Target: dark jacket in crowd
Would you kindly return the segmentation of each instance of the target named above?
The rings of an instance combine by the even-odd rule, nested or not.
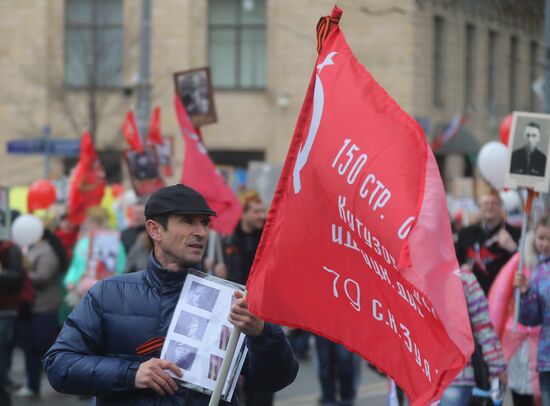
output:
[[[499,271],[509,259],[513,256],[514,252],[509,252],[499,246],[494,237],[503,225],[501,224],[491,229],[487,229],[480,223],[476,223],[460,230],[455,247],[457,258],[460,265],[467,264],[471,265],[473,271],[486,296]],[[504,223],[505,230],[509,233],[516,243],[518,243],[521,233],[520,229]]]
[[[129,253],[132,247],[135,243],[139,235],[145,231],[145,225],[141,225],[137,226],[132,226],[127,228],[121,232],[121,241],[127,254]]]
[[[224,262],[226,265],[228,274],[227,279],[234,282],[244,285],[246,284],[254,259],[257,248],[262,234],[262,230],[258,230],[251,233],[245,233],[239,225],[232,235],[222,241],[223,247]]]
[[[8,241],[0,241],[0,262],[2,266],[2,271],[0,271],[0,312],[10,311],[16,314],[20,304],[20,292],[24,277],[24,273],[22,255],[18,246]]]
[[[97,396],[97,405],[169,405],[208,406],[209,396],[182,388],[174,395],[163,397],[148,389],[135,389],[136,373],[141,363],[160,355],[160,349],[145,355],[136,355],[140,346],[156,337],[165,337],[188,270],[184,269],[177,272],[170,272],[162,268],[152,254],[146,270],[134,273],[115,276],[97,283],[89,292],[68,318],[56,342],[43,358],[44,368],[51,384],[56,390],[72,394]],[[258,389],[268,392],[275,392],[290,384],[296,377],[298,365],[289,344],[280,327],[267,323],[263,332],[259,337],[247,337],[248,355],[242,372]],[[239,405],[235,395],[231,405]]]

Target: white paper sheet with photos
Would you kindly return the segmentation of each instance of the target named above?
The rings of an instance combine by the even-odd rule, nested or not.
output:
[[[226,352],[233,326],[227,319],[229,314],[230,308],[235,299],[233,294],[235,290],[244,291],[244,286],[237,284],[196,271],[190,271],[184,284],[170,324],[160,358],[174,362],[183,371],[183,377],[179,378],[168,372],[184,386],[210,395],[214,389],[219,371]],[[222,399],[227,401],[231,399],[247,353],[247,348],[244,344],[245,335],[241,333],[238,342],[234,357],[231,363],[228,376],[222,392]]]

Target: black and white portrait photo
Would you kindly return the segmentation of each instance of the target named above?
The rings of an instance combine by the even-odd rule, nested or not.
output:
[[[135,191],[138,196],[144,196],[150,194],[164,186],[164,182],[160,176],[158,160],[155,152],[151,149],[146,149],[141,153],[133,151],[125,151],[124,154],[125,160],[128,166],[128,171]]]
[[[513,188],[523,187],[532,189],[540,192],[548,190],[548,185],[550,178],[550,171],[548,167],[548,156],[550,145],[550,115],[524,112],[514,112],[513,115],[508,146],[508,170],[505,180],[505,186]]]
[[[209,320],[189,312],[182,311],[177,321],[174,331],[180,334],[195,340],[202,340]]]
[[[176,92],[180,98],[192,123],[196,127],[206,124],[213,123],[217,121],[214,104],[212,87],[210,77],[210,72],[209,68],[199,68],[182,72],[178,72],[174,74]]]
[[[202,309],[211,312],[215,305],[218,298],[220,292],[216,289],[202,284],[194,281],[191,285],[190,289],[185,299],[185,303]]]
[[[175,363],[179,368],[190,371],[197,355],[198,349],[189,345],[185,344],[172,340],[171,340],[167,348],[166,353],[166,359],[171,361]]]
[[[512,152],[510,168],[510,173],[543,177],[545,173],[547,156],[539,149],[543,136],[546,145],[548,141],[546,135],[542,136],[540,124],[534,121],[529,121],[521,131],[522,140],[519,136],[523,144]]]

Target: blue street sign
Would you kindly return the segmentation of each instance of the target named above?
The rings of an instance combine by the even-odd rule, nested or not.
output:
[[[71,156],[75,157],[80,155],[80,140],[66,139],[50,139],[48,143],[50,148],[50,154],[54,155]]]
[[[80,155],[80,139],[49,139],[46,141],[43,139],[20,139],[18,140],[11,140],[7,142],[7,152],[10,154],[19,154],[23,155],[30,154],[45,154],[46,152],[50,155],[71,156],[75,157]],[[46,151],[46,145],[48,145],[48,151]]]
[[[7,142],[7,152],[10,154],[39,154],[44,153],[44,139],[22,139],[20,140],[12,140]]]

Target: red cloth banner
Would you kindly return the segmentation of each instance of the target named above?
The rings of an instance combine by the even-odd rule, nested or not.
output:
[[[161,111],[159,106],[155,107],[151,116],[149,130],[148,140],[153,144],[162,145],[164,142],[163,138],[161,134],[160,123],[160,115]]]
[[[138,129],[135,115],[133,111],[128,111],[128,112],[122,125],[122,132],[124,137],[128,143],[132,150],[140,153],[143,152],[143,147],[139,133]]]
[[[467,308],[454,250],[443,185],[432,153],[418,124],[401,108],[357,61],[338,26],[341,11],[336,7],[322,29],[328,35],[320,51],[248,282],[248,301],[252,312],[275,323],[308,330],[343,344],[389,375],[407,394],[413,405],[426,405],[437,400],[470,358],[473,346]]]
[[[106,183],[104,170],[94,147],[90,134],[87,130],[82,136],[80,160],[75,167],[69,183],[68,204],[68,217],[70,222],[75,225],[79,225],[84,221],[86,209],[92,206],[99,205],[102,200]]]
[[[213,217],[211,224],[212,228],[222,234],[228,235],[232,233],[239,222],[242,211],[242,206],[235,194],[226,183],[223,177],[214,165],[191,122],[179,97],[175,94],[175,109],[185,143],[185,159],[181,179],[181,183],[193,188],[203,195],[211,209],[217,212],[217,217]]]

